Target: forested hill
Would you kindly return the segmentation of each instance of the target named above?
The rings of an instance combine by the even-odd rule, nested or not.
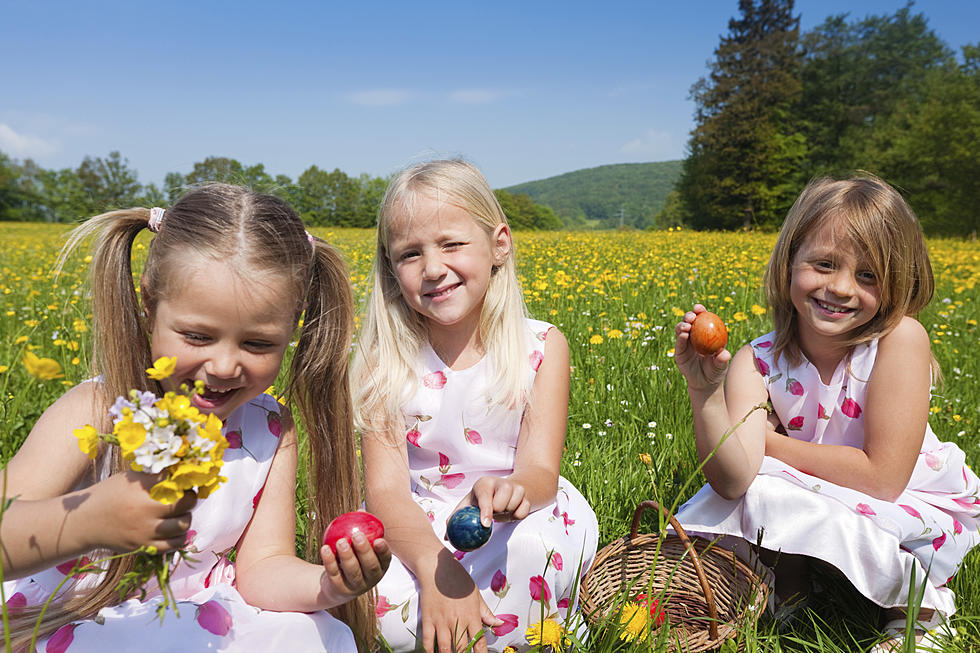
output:
[[[660,162],[606,165],[572,172],[541,180],[524,183],[506,188],[510,194],[528,194],[535,203],[551,206],[567,227],[613,228],[623,225],[645,228],[653,224],[655,215],[661,210],[681,171],[682,160]]]

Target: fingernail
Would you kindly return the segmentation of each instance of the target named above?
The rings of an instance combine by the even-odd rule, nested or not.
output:
[[[353,543],[361,545],[367,542],[366,537],[363,533],[359,532],[355,532],[352,536]]]
[[[336,542],[336,547],[338,551],[350,551],[351,547],[349,542],[345,539],[341,539]]]

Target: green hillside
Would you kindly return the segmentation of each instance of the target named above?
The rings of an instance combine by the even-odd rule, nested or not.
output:
[[[512,186],[504,189],[513,194],[528,194],[535,203],[547,205],[555,211],[567,227],[615,228],[621,225],[642,228],[651,226],[657,213],[661,210],[681,171],[682,160],[660,162],[606,165],[572,172],[545,179]]]

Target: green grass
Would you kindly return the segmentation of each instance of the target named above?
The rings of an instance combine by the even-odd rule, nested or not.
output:
[[[677,314],[699,300],[721,316],[730,328],[730,351],[770,329],[767,315],[751,308],[763,304],[758,284],[774,239],[772,235],[671,232],[617,233],[517,233],[516,243],[528,306],[534,316],[557,324],[570,341],[573,372],[568,431],[561,472],[587,496],[599,518],[601,547],[626,534],[635,507],[648,498],[673,507],[690,498],[703,482],[694,448],[690,411],[684,383],[671,358]],[[57,226],[2,224],[0,228],[0,423],[0,459],[11,457],[41,412],[71,384],[87,378],[89,309],[82,280],[83,260],[73,261],[56,287],[49,274],[66,228]],[[980,256],[976,243],[947,240],[929,241],[937,283],[936,298],[919,318],[933,337],[933,349],[946,379],[934,398],[930,422],[940,439],[957,441],[974,470],[980,469],[980,394],[977,383],[980,365],[974,353],[978,342]],[[864,651],[878,638],[878,610],[838,578],[825,573],[820,580],[825,589],[793,631],[779,634],[766,618],[739,632],[738,643],[747,651]],[[980,552],[972,552],[951,584],[959,609],[952,623],[958,635],[947,651],[980,650]],[[318,230],[317,235],[337,244],[350,262],[353,284],[360,298],[366,290],[373,240],[369,230]],[[654,639],[641,644],[621,642],[616,624],[594,628],[583,650],[594,653],[624,650],[664,650]],[[60,363],[66,378],[42,381],[28,375],[21,362],[27,350]],[[655,530],[655,518],[644,518],[642,530]],[[651,466],[642,463],[641,454],[650,456]]]

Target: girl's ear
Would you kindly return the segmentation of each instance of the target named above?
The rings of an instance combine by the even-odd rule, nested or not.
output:
[[[509,227],[506,223],[500,223],[495,228],[491,237],[493,260],[494,266],[498,266],[502,265],[511,251],[512,247],[512,242],[511,233]]]

